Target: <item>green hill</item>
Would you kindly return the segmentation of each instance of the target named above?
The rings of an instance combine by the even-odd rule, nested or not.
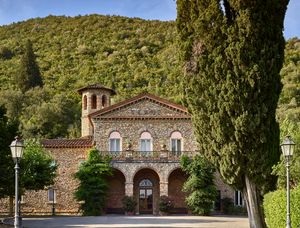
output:
[[[32,19],[22,22],[0,27],[0,104],[4,103],[8,111],[8,115],[11,119],[20,120],[20,129],[25,137],[75,137],[79,135],[80,117],[80,97],[76,91],[80,87],[96,82],[115,89],[117,93],[113,102],[119,101],[145,91],[170,99],[179,103],[183,94],[180,85],[181,69],[177,58],[176,33],[175,22],[148,21],[137,18],[129,18],[117,16],[88,15],[75,17],[53,16]],[[14,80],[20,64],[20,58],[24,50],[25,43],[29,38],[32,42],[45,87],[32,89],[23,94],[17,89]],[[296,106],[299,107],[299,58],[300,52],[299,39],[292,39],[287,46],[289,56],[283,71],[284,83],[291,82],[294,86],[295,90],[292,95],[289,91],[290,85],[284,89],[280,110],[284,110],[291,102],[290,100],[296,97]],[[293,80],[284,80],[291,76],[291,71]]]
[[[45,18],[38,18],[6,26],[0,27],[0,47],[3,53],[3,48],[8,49],[12,54],[7,58],[2,58],[0,65],[0,81],[1,89],[11,88],[13,84],[12,75],[16,74],[17,67],[24,44],[27,39],[32,40],[45,85],[56,92],[73,91],[89,83],[99,82],[109,87],[114,87],[118,92],[117,99],[123,99],[138,93],[142,90],[148,90],[154,93],[163,94],[169,94],[162,85],[167,82],[170,86],[173,81],[171,75],[176,73],[176,50],[174,44],[176,33],[174,22],[147,21],[142,19],[113,16],[88,15],[90,16],[66,17],[49,16]]]

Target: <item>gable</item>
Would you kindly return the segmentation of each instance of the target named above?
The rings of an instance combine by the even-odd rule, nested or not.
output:
[[[95,119],[140,119],[179,119],[177,118],[184,119],[189,119],[190,116],[184,107],[180,105],[171,102],[160,98],[150,94],[143,94],[128,100],[122,102],[101,110],[97,112],[90,115],[90,118]]]

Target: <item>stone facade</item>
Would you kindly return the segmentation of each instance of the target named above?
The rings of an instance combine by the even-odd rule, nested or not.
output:
[[[181,189],[188,176],[181,170],[179,162],[180,156],[184,154],[192,156],[198,153],[190,117],[186,109],[181,106],[147,93],[142,94],[114,105],[110,105],[110,96],[116,92],[97,84],[80,89],[79,91],[82,96],[82,134],[83,138],[71,140],[47,140],[43,141],[44,146],[48,149],[58,164],[58,174],[54,186],[56,196],[54,204],[48,200],[48,190],[33,192],[26,192],[21,207],[23,214],[50,214],[54,205],[56,213],[65,214],[79,214],[79,203],[74,200],[73,193],[79,183],[72,177],[78,169],[81,162],[86,159],[88,150],[94,146],[102,153],[114,155],[111,163],[113,170],[113,176],[108,179],[109,185],[108,199],[105,209],[107,213],[123,213],[122,204],[122,199],[125,195],[134,196],[137,202],[136,213],[142,213],[159,214],[159,196],[168,195],[174,202],[174,213],[187,213],[187,207],[184,200],[186,195]],[[222,182],[217,172],[215,182],[221,198],[227,197],[234,198],[234,191]],[[119,149],[115,152],[111,151],[111,134],[118,135]],[[145,132],[151,137],[146,139],[149,151],[143,151],[142,136]],[[4,212],[7,207],[7,200],[1,203],[0,210]],[[178,137],[175,146],[172,138],[174,133]],[[103,96],[108,100],[104,101]]]

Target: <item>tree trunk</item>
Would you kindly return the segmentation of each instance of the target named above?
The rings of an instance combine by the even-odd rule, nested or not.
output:
[[[245,176],[245,183],[246,185],[242,192],[247,208],[248,216],[249,220],[250,228],[266,228],[266,225],[263,214],[262,205],[260,197],[260,194],[256,186],[256,184],[249,179],[248,176]]]
[[[14,197],[13,196],[9,196],[9,216],[12,217],[13,215],[13,205]]]

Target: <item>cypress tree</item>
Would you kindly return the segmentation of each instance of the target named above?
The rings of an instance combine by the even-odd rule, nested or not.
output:
[[[274,116],[281,87],[279,72],[283,63],[284,54],[283,21],[289,0],[276,1],[272,0],[261,1],[257,0],[250,1],[236,0],[177,0],[177,26],[180,38],[181,58],[184,63],[184,82],[185,102],[192,114],[196,137],[202,152],[218,169],[224,180],[236,189],[241,190],[246,203],[251,228],[265,227],[261,203],[262,195],[275,183],[271,175],[271,168],[279,159],[279,128]]]
[[[16,82],[17,86],[21,89],[22,92],[25,92],[30,89],[35,87],[38,86],[42,87],[43,86],[43,82],[38,65],[36,61],[36,57],[33,50],[32,42],[29,40],[27,40],[25,48],[25,51],[22,57],[21,56],[21,61],[19,70],[17,73],[16,78]]]

